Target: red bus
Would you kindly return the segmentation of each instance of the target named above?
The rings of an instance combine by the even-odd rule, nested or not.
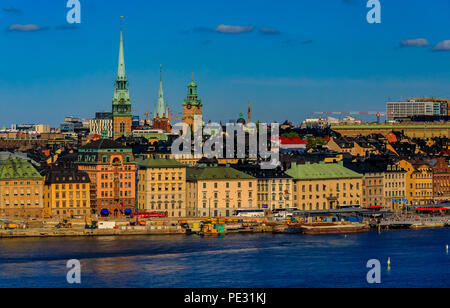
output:
[[[133,213],[132,218],[152,218],[157,217],[162,218],[167,217],[167,212],[157,212],[154,211],[150,212],[141,212]]]

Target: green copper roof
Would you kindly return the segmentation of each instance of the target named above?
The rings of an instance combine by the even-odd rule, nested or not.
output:
[[[199,99],[197,91],[197,85],[194,81],[192,76],[192,79],[188,86],[188,92],[187,97],[184,101],[183,104],[185,105],[189,104],[192,105],[201,105],[201,99]]]
[[[293,163],[290,169],[285,173],[297,180],[308,180],[329,179],[352,178],[362,178],[363,175],[346,168],[340,163],[324,163],[312,164],[308,162],[304,164],[299,164]]]
[[[0,160],[0,180],[29,180],[27,179],[36,180],[44,179],[35,168],[32,164],[25,160],[18,158],[9,158],[4,160]]]
[[[175,160],[171,159],[143,159],[139,158],[136,160],[136,164],[144,168],[174,168],[185,167],[185,165]]]
[[[125,62],[124,57],[123,38],[122,27],[121,25],[120,36],[119,56],[118,65],[118,73],[116,81],[116,85],[114,90],[114,94],[112,102],[112,111],[114,117],[119,116],[131,116],[131,101],[129,93],[125,71]]]
[[[196,167],[187,169],[187,179],[190,180],[232,180],[241,179],[246,180],[251,179],[255,179],[255,178],[245,173],[229,167],[218,166],[220,167]]]

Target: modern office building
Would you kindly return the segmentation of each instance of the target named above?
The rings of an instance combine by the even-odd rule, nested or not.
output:
[[[388,102],[387,101],[386,106],[387,122],[404,119],[434,117],[436,118],[448,116],[448,105],[450,100],[446,99],[422,98],[410,98],[406,101]]]
[[[112,112],[110,111],[104,111],[102,112],[97,112],[95,113],[95,117],[94,119],[90,119],[89,123],[90,133],[92,135],[98,135],[102,137],[103,138],[112,138],[113,136],[113,121]]]

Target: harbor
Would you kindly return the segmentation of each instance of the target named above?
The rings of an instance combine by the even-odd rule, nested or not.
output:
[[[131,218],[92,220],[81,219],[63,220],[40,220],[28,221],[0,220],[0,238],[41,237],[84,237],[107,236],[158,235],[184,235],[217,236],[235,233],[273,233],[306,234],[345,234],[366,232],[370,230],[418,229],[433,228],[444,228],[450,226],[450,216],[446,215],[435,216],[423,215],[394,215],[381,212],[360,212],[356,213],[345,210],[340,212],[334,211],[330,213],[317,213],[313,216],[309,213],[303,213],[303,216],[296,213],[281,217],[274,215],[259,217],[209,217],[176,219],[172,218]]]

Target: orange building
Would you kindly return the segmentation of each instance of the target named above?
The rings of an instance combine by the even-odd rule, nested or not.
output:
[[[103,214],[113,216],[120,216],[124,214],[126,209],[134,211],[135,207],[135,163],[132,150],[115,141],[107,139],[101,139],[89,143],[79,149],[78,157],[76,163],[80,171],[84,171],[88,174],[91,181],[90,189],[91,201],[91,207],[94,214]]]

